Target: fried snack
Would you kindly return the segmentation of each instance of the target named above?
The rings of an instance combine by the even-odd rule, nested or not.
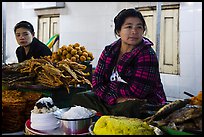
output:
[[[93,53],[86,50],[88,49],[84,48],[86,47],[79,44],[80,43],[76,43],[74,44],[64,45],[55,52],[50,56],[47,57],[53,62],[56,63],[65,59],[70,59],[71,61],[80,63],[88,61],[89,63],[89,61],[93,61],[94,59]]]
[[[199,91],[198,95],[191,98],[191,100],[190,104],[193,105],[198,105],[202,106],[202,91]]]

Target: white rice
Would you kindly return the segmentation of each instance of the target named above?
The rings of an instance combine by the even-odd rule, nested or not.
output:
[[[92,114],[92,112],[86,108],[79,106],[74,106],[76,107],[72,107],[62,115],[62,118],[65,119],[77,119],[90,118],[90,117]]]

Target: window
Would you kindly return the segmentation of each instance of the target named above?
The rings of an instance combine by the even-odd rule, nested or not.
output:
[[[43,16],[39,17],[39,28],[38,33],[39,31],[38,35],[39,33],[38,37],[40,41],[41,40],[44,43],[46,44],[53,35],[54,37],[54,35],[59,33],[59,26],[58,28],[59,22],[59,16]],[[54,46],[53,46],[51,50],[53,51],[53,52],[58,50],[59,46],[59,42],[56,42]]]
[[[162,5],[161,15],[160,26],[160,39],[159,68],[161,73],[174,74],[178,75],[180,73],[179,68],[179,41],[178,43],[179,34],[178,36],[179,30],[179,21],[178,23],[179,17],[179,5]],[[153,7],[138,8],[138,10],[140,10],[143,15],[147,25],[147,32],[145,36],[149,38],[155,44],[156,44],[156,33],[157,17],[156,8],[155,6]],[[156,52],[156,46],[158,45],[156,45],[154,46],[153,47]]]

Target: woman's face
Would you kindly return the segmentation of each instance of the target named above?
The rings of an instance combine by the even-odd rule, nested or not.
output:
[[[143,37],[144,30],[142,22],[139,18],[135,17],[127,17],[123,25],[121,27],[121,31],[120,29],[119,35],[121,38],[123,44],[131,46],[134,46],[140,43]]]
[[[34,34],[31,33],[28,29],[24,28],[18,28],[17,30],[16,28],[15,38],[16,36],[17,43],[21,46],[25,47],[31,43],[33,39],[34,35]]]

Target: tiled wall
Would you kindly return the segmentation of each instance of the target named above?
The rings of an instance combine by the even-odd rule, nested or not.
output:
[[[181,2],[180,5],[179,24],[180,22],[179,29],[179,42],[180,70],[180,76],[162,75],[162,77],[163,81],[166,92],[169,98],[169,99],[180,98],[185,98],[189,97],[182,93],[185,91],[187,91],[195,95],[197,95],[198,91],[202,90],[202,3],[198,2]]]

